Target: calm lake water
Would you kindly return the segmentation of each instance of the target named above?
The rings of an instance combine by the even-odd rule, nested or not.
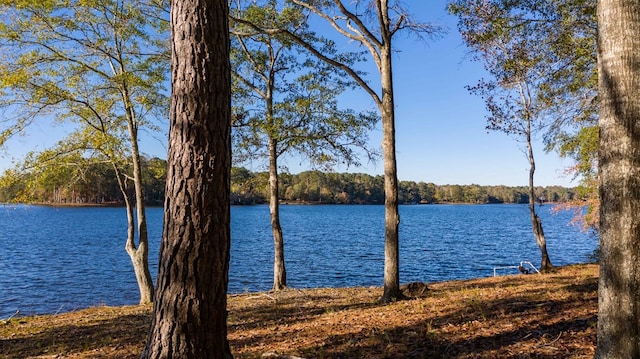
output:
[[[22,315],[64,312],[95,305],[115,305],[136,304],[139,300],[137,286],[129,258],[124,249],[126,234],[126,216],[124,208],[66,208],[18,205],[0,205],[0,318],[7,318],[19,310]],[[400,279],[402,283],[417,281],[427,282],[492,276],[494,267],[516,265],[525,259],[538,267],[540,255],[532,234],[527,205],[415,205],[401,207]],[[347,205],[299,206],[286,204],[280,211],[285,240],[285,255],[289,287],[381,286],[383,273],[384,206]],[[233,293],[270,290],[272,282],[273,247],[267,206],[232,206],[232,241],[229,291]],[[597,239],[568,224],[572,216],[570,212],[551,214],[552,205],[544,205],[540,210],[551,260],[556,265],[585,262],[598,244]],[[148,217],[151,246],[150,253],[151,270],[155,279],[162,226],[162,208],[148,208]]]

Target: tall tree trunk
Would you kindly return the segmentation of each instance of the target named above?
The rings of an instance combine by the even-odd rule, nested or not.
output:
[[[537,244],[541,252],[541,271],[544,272],[554,268],[549,258],[546,245],[546,240],[541,220],[536,211],[535,206],[535,199],[536,199],[534,183],[535,165],[535,161],[532,144],[531,135],[531,124],[530,120],[527,120],[527,143],[528,157],[530,165],[529,174],[529,207],[533,233]]]
[[[640,240],[640,97],[637,92],[640,87],[640,3],[636,0],[599,0],[598,5],[598,50],[600,117],[599,121],[600,139],[599,147],[600,209],[600,263],[598,328],[596,358],[640,358]]]
[[[167,178],[164,223],[157,285],[151,329],[142,358],[232,358],[227,338],[227,315],[226,304],[230,243],[230,185],[231,147],[230,134],[231,112],[228,13],[227,0],[171,0],[172,55],[172,87]]]
[[[280,222],[279,207],[279,189],[278,166],[278,143],[274,136],[271,128],[267,130],[268,134],[269,168],[269,190],[270,196],[269,203],[271,228],[274,240],[274,251],[273,290],[276,291],[286,288],[286,272],[284,256],[284,241],[283,234]],[[266,114],[268,122],[271,126],[275,126],[274,119],[273,92],[275,85],[275,71],[269,71],[266,94]]]
[[[403,297],[400,287],[399,274],[399,226],[400,220],[398,204],[398,183],[395,138],[395,120],[392,71],[392,63],[390,41],[392,37],[388,34],[388,38],[386,42],[387,46],[382,47],[380,75],[381,73],[382,95],[381,113],[383,132],[383,141],[382,145],[383,151],[385,200],[385,250],[384,273],[384,290],[379,302],[386,303],[394,301]],[[384,12],[386,20],[388,23],[388,13]]]
[[[286,288],[286,273],[284,257],[284,242],[279,213],[279,185],[277,163],[277,145],[275,139],[269,138],[269,160],[270,164],[269,171],[270,214],[272,231],[274,240],[274,274],[273,290],[280,290]]]
[[[149,270],[148,253],[148,235],[144,194],[142,180],[141,162],[138,141],[138,129],[136,123],[135,115],[130,100],[130,96],[126,85],[122,92],[126,107],[128,131],[131,143],[133,175],[135,195],[135,201],[138,237],[138,244],[137,248],[133,237],[129,235],[125,248],[132,262],[138,285],[140,292],[140,304],[147,304],[153,302],[154,290],[153,281]],[[129,226],[133,226],[133,220],[131,217]]]

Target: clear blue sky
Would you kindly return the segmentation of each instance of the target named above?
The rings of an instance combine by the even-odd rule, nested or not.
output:
[[[399,179],[430,182],[438,184],[527,185],[529,165],[524,153],[524,144],[500,132],[486,132],[485,105],[480,98],[469,94],[465,86],[474,84],[486,74],[481,64],[469,59],[468,52],[457,30],[456,18],[446,12],[447,0],[414,0],[405,2],[409,10],[417,19],[443,26],[446,31],[444,37],[424,42],[400,34],[395,38],[394,77],[398,172]],[[567,159],[562,159],[554,153],[545,153],[541,140],[534,145],[536,160],[535,185],[552,185],[575,186],[570,177],[564,176],[564,171],[572,162]],[[352,94],[344,105],[359,108],[374,108],[372,100],[362,90]],[[364,172],[382,175],[383,167],[380,160],[376,165],[368,165],[358,168],[349,168],[349,172]],[[372,145],[381,146],[381,133],[379,129],[370,135]],[[293,173],[305,168],[298,161],[292,160],[287,163]],[[376,75],[372,66],[368,73]]]
[[[498,132],[487,133],[485,129],[485,108],[480,98],[470,95],[464,86],[474,84],[485,75],[482,65],[471,61],[465,57],[467,51],[457,31],[455,18],[446,13],[446,0],[413,0],[405,2],[411,13],[421,21],[430,22],[443,26],[447,31],[444,37],[424,42],[399,34],[395,40],[394,75],[396,110],[396,123],[398,174],[400,180],[424,181],[439,184],[528,185],[528,162],[523,152],[524,146],[513,138]],[[65,132],[65,128],[51,128],[45,122],[27,129],[31,135],[10,140],[6,149],[0,151],[0,172],[11,166],[13,161],[19,161],[26,151],[42,149],[58,140]],[[563,174],[566,167],[571,165],[571,161],[561,159],[554,153],[544,153],[542,141],[536,141],[535,148],[537,167],[535,185],[552,185],[575,186],[575,181]],[[343,105],[357,109],[374,109],[373,102],[364,91],[356,91],[346,96]],[[150,155],[166,158],[165,139],[150,139],[143,136],[142,151]],[[383,170],[382,161],[375,164],[366,164],[362,167],[336,170],[382,174]],[[284,164],[294,173],[309,169],[300,159],[290,158]],[[371,145],[379,147],[381,143],[381,133],[379,128],[370,135]],[[369,73],[374,74],[375,70],[370,68]],[[375,76],[370,83],[375,84]]]

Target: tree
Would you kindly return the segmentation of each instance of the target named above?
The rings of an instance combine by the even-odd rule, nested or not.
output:
[[[395,138],[395,112],[392,70],[392,40],[399,31],[408,30],[419,36],[432,36],[439,31],[438,27],[414,21],[397,0],[390,5],[388,0],[356,0],[347,5],[341,0],[324,1],[316,0],[289,0],[294,4],[310,11],[325,21],[347,39],[365,47],[376,64],[380,77],[380,92],[376,91],[352,65],[343,61],[339,56],[333,56],[286,29],[258,29],[264,32],[284,34],[323,61],[347,73],[367,93],[371,96],[381,115],[383,136],[382,145],[384,168],[385,220],[385,244],[384,289],[380,302],[387,303],[403,297],[399,283],[399,228],[400,218],[398,208],[398,183]]]
[[[596,21],[596,0],[552,1],[555,21],[546,21],[555,32],[548,31],[538,34],[539,38],[555,37],[551,47],[551,56],[546,56],[558,63],[543,88],[543,99],[561,108],[544,138],[549,150],[556,150],[560,156],[570,158],[576,163],[567,169],[567,174],[579,179],[580,183],[578,194],[575,199],[563,205],[558,209],[573,209],[575,213],[574,221],[582,224],[584,230],[598,230],[599,207],[597,158],[598,154],[598,103],[597,99],[598,87],[596,37],[597,30]]]
[[[86,144],[71,151],[69,138],[65,138],[55,146],[44,151],[28,153],[20,164],[0,175],[0,202],[37,203],[47,203],[55,205],[64,203],[85,204],[124,204],[124,194],[119,186],[117,176],[110,159],[97,152],[90,155],[86,152]],[[158,158],[142,158],[145,192],[144,196],[147,204],[162,204],[164,197],[164,188],[166,180],[166,161]],[[127,195],[131,195],[133,191],[127,191]]]
[[[164,193],[166,181],[166,160],[155,157],[148,159],[144,159],[142,169],[143,179],[143,183],[145,190],[145,199],[148,204],[157,205],[162,205],[164,200]]]
[[[398,182],[395,137],[395,110],[392,71],[392,39],[397,32],[403,29],[410,29],[418,33],[432,34],[435,29],[430,26],[413,22],[398,2],[394,2],[390,8],[387,0],[376,0],[369,3],[362,1],[356,1],[353,10],[349,10],[341,0],[333,0],[333,6],[324,9],[314,1],[291,0],[296,4],[306,7],[324,19],[340,33],[349,39],[364,45],[375,62],[380,75],[381,95],[371,88],[358,74],[345,64],[335,62],[320,53],[315,49],[309,49],[324,60],[348,72],[373,99],[381,113],[383,133],[382,147],[384,168],[385,214],[385,244],[384,289],[380,302],[387,303],[403,297],[400,287],[399,274],[399,229],[400,217],[398,207]],[[326,11],[335,11],[337,15],[329,15]],[[370,24],[365,24],[368,19]],[[371,8],[375,9],[372,14]]]
[[[151,328],[142,358],[232,358],[227,338],[227,319],[226,302],[230,245],[230,204],[231,132],[231,81],[229,53],[228,3],[224,0],[173,0],[171,6],[172,81],[168,162],[164,223],[156,293]]]
[[[563,204],[558,206],[557,210],[573,210],[575,214],[573,223],[580,224],[584,231],[592,230],[597,232],[599,229],[599,214],[600,200],[598,190],[598,153],[599,131],[599,127],[590,125],[582,128],[573,135],[561,136],[562,138],[558,144],[558,149],[561,156],[574,158],[575,164],[570,170],[573,174],[581,176],[580,185],[576,188],[577,194],[575,198]]]
[[[450,6],[450,11],[460,17],[459,28],[464,41],[475,53],[475,58],[483,63],[492,78],[488,80],[482,80],[475,86],[469,88],[470,92],[480,96],[484,99],[489,113],[487,117],[488,129],[501,131],[514,136],[525,143],[526,149],[525,153],[529,163],[529,209],[534,237],[541,252],[541,270],[546,271],[553,267],[548,255],[543,227],[535,207],[537,197],[535,192],[534,179],[536,165],[533,144],[534,135],[543,129],[551,106],[541,99],[541,90],[547,78],[544,74],[548,65],[544,59],[545,47],[549,46],[547,41],[541,41],[535,35],[535,22],[530,22],[524,18],[526,10],[519,7],[518,2],[473,0],[475,1],[457,1]]]
[[[134,195],[130,203],[126,194],[128,226],[125,248],[132,261],[140,292],[140,303],[149,303],[153,297],[153,285],[148,267],[148,243],[138,139],[138,130],[142,127],[153,129],[152,121],[163,117],[166,100],[162,83],[165,77],[166,50],[162,30],[166,28],[164,4],[160,1],[102,0],[74,1],[46,1],[22,0],[0,2],[0,13],[3,19],[0,28],[1,45],[3,60],[0,66],[0,107],[12,108],[12,116],[6,119],[7,127],[1,129],[0,142],[36,120],[54,116],[59,121],[75,124],[79,127],[73,135],[75,143],[93,143],[86,151],[101,151],[114,165],[123,193],[127,193],[129,179],[133,179]],[[123,157],[131,166],[130,173],[123,172]],[[133,215],[134,203],[137,214]]]
[[[596,0],[519,0],[515,1],[495,0],[487,2],[473,1],[469,2],[455,1],[450,4],[450,12],[460,15],[460,28],[472,29],[485,23],[491,25],[481,31],[487,36],[476,36],[476,41],[489,41],[501,31],[504,37],[505,29],[510,30],[507,36],[513,41],[527,37],[530,44],[544,44],[544,46],[531,46],[531,52],[540,54],[537,58],[540,80],[535,84],[536,101],[547,106],[551,111],[548,117],[548,126],[543,134],[547,151],[556,150],[561,157],[569,157],[577,163],[567,169],[566,174],[580,180],[582,195],[573,202],[564,204],[561,209],[573,208],[576,212],[575,220],[595,228],[598,208],[597,187],[597,155],[597,117],[598,110],[597,89],[596,42]],[[585,203],[588,207],[587,215],[583,216]]]
[[[55,147],[46,151],[28,153],[22,163],[4,173],[3,177],[9,186],[11,182],[20,183],[19,191],[12,193],[6,200],[13,202],[26,203],[49,203],[53,204],[68,203],[99,203],[99,198],[104,198],[108,201],[122,201],[122,195],[118,188],[113,170],[109,171],[109,164],[96,158],[88,158],[78,151],[66,152],[57,150],[64,147],[66,143],[60,143]],[[100,189],[95,187],[105,187]]]
[[[268,157],[269,179],[269,196],[271,224],[274,241],[274,273],[273,290],[286,288],[286,272],[284,256],[284,240],[279,213],[279,158],[293,151],[309,159],[312,164],[327,169],[340,162],[350,165],[359,165],[354,148],[365,149],[371,159],[374,154],[366,150],[367,135],[366,131],[372,129],[378,118],[374,113],[357,113],[339,108],[337,98],[345,89],[355,85],[342,79],[348,76],[340,69],[336,70],[314,58],[298,54],[299,49],[286,35],[257,32],[243,23],[249,22],[261,28],[274,28],[285,29],[290,33],[322,47],[324,53],[335,53],[332,42],[319,38],[309,30],[306,22],[307,18],[300,8],[290,7],[278,8],[276,1],[270,0],[262,5],[254,3],[243,9],[240,4],[234,9],[231,18],[244,21],[232,23],[233,42],[232,65],[235,82],[234,103],[237,111],[234,134],[237,143],[236,150],[244,154],[242,158]],[[353,63],[357,58],[352,55],[343,55],[346,62]]]
[[[640,264],[637,259],[640,255],[638,240],[640,236],[637,215],[640,210],[640,166],[637,161],[640,156],[640,98],[637,93],[640,83],[640,17],[640,2],[627,0],[599,0],[598,5],[598,40],[600,115],[599,123],[600,133],[599,153],[600,199],[600,264],[598,328],[596,358],[640,358],[640,313],[638,305],[640,294]]]

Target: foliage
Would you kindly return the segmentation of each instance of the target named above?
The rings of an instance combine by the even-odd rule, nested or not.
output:
[[[595,45],[596,24],[595,19],[595,0],[520,0],[514,1],[504,0],[451,1],[449,11],[460,18],[458,26],[466,42],[480,54],[474,58],[483,60],[489,65],[488,70],[492,71],[496,65],[500,65],[504,75],[499,78],[498,85],[508,84],[510,78],[522,78],[525,74],[523,70],[534,69],[539,82],[535,89],[539,101],[553,110],[554,129],[548,134],[554,136],[576,124],[585,123],[593,123],[597,115],[597,81]]]
[[[372,160],[377,155],[366,147],[369,132],[380,118],[373,112],[356,113],[352,110],[340,108],[337,98],[345,91],[356,86],[342,70],[335,69],[301,51],[297,44],[284,35],[256,32],[253,26],[264,28],[282,28],[319,47],[327,54],[336,54],[336,49],[332,41],[319,37],[309,29],[305,13],[299,8],[289,6],[279,7],[275,1],[271,0],[261,4],[253,3],[243,9],[240,2],[232,11],[232,39],[231,57],[234,83],[234,156],[238,162],[275,157],[276,159],[286,154],[295,153],[303,155],[316,167],[328,169],[337,164],[359,165],[357,149],[361,149]],[[345,53],[340,56],[350,64],[360,60],[357,53]]]
[[[515,134],[526,133],[526,129],[517,118],[535,120],[533,130],[543,134],[549,150],[557,150],[560,156],[573,158],[577,163],[570,171],[582,180],[581,193],[573,202],[566,204],[582,214],[584,205],[590,206],[586,217],[576,218],[592,227],[597,227],[598,196],[596,187],[597,181],[597,151],[598,135],[595,125],[597,118],[596,21],[595,16],[596,0],[520,0],[516,1],[498,0],[487,1],[475,0],[471,1],[451,1],[449,11],[460,18],[458,25],[465,41],[476,51],[475,58],[484,62],[494,79],[481,81],[469,89],[485,98],[490,114],[488,128],[496,129]]]
[[[36,193],[28,187],[19,191],[22,197],[12,194],[4,199],[43,202],[97,203],[121,201],[123,196],[112,192],[119,187],[113,176],[114,170],[118,170],[125,181],[134,177],[131,162],[137,158],[137,137],[139,128],[154,131],[159,130],[159,124],[166,116],[168,100],[164,83],[168,73],[168,58],[166,9],[169,5],[162,0],[134,1],[120,0],[34,1],[25,0],[18,2],[1,2],[0,9],[3,19],[0,25],[2,59],[0,66],[0,106],[11,110],[2,121],[4,138],[21,131],[33,121],[47,121],[52,118],[72,129],[68,136],[54,147],[39,154],[31,153],[17,172],[28,173],[28,186],[38,187],[42,192]],[[52,189],[38,184],[37,176],[55,177],[59,182],[55,187],[61,197],[57,199],[52,196]],[[92,184],[92,176],[110,180],[97,188]],[[77,186],[91,189],[90,191],[76,190]],[[156,195],[153,200],[158,201],[162,196]]]
[[[484,99],[489,112],[487,128],[504,132],[520,138],[532,132],[526,128],[530,122],[540,125],[538,119],[542,119],[546,104],[536,100],[538,87],[543,79],[542,75],[544,52],[540,49],[545,47],[547,43],[534,41],[537,33],[528,24],[516,2],[490,1],[458,1],[451,5],[450,10],[453,14],[459,16],[459,29],[466,44],[472,49],[473,57],[482,63],[490,75],[489,79],[480,80],[477,85],[469,87],[470,92],[478,95]]]
[[[121,0],[101,0],[47,1],[24,0],[17,2],[0,2],[0,54],[0,107],[8,109],[2,123],[0,140],[4,140],[11,135],[24,130],[33,121],[54,118],[60,121],[69,121],[97,129],[106,128],[114,136],[124,129],[122,122],[127,112],[135,113],[136,125],[154,129],[150,119],[165,117],[167,100],[163,83],[167,74],[167,60],[165,6],[160,0],[137,1]]]
[[[122,204],[122,198],[118,191],[115,175],[110,167],[103,163],[82,159],[86,163],[76,167],[87,169],[75,177],[61,176],[68,170],[44,175],[34,168],[28,170],[12,169],[5,172],[0,178],[0,202],[20,202],[94,204],[109,203]],[[341,173],[314,171],[307,171],[297,174],[282,173],[280,181],[279,196],[281,201],[292,203],[357,204],[384,204],[384,181],[382,176],[359,173]],[[439,185],[432,183],[409,181],[399,181],[399,202],[406,204],[466,203],[483,204],[514,203],[528,203],[528,191],[526,186],[512,187],[505,186],[457,185]],[[231,173],[231,204],[259,204],[267,202],[269,197],[267,172],[253,172],[241,167],[233,167]],[[162,205],[164,197],[164,183],[166,176],[166,161],[158,158],[143,159],[143,176],[145,180],[145,198],[149,204]],[[567,188],[559,186],[536,187],[536,202],[566,204],[581,198],[583,187]],[[42,181],[46,177],[50,182]]]
[[[53,151],[47,151],[37,154],[31,154],[25,163],[13,169],[7,170],[0,178],[0,202],[40,203],[76,205],[124,205],[124,200],[112,164],[106,158],[87,158],[80,156],[76,153],[57,153]],[[155,158],[143,159],[146,204],[161,205],[164,199],[164,187],[166,176],[166,161]]]
[[[577,189],[577,195],[575,199],[565,204],[565,209],[572,209],[577,212],[574,221],[581,224],[584,230],[599,230],[599,219],[600,199],[598,189],[598,153],[599,131],[598,127],[594,125],[590,125],[582,128],[575,135],[563,134],[559,135],[559,150],[561,155],[573,158],[575,162],[575,166],[571,170],[576,176],[581,175],[581,184]],[[586,207],[586,211],[583,211],[583,207]]]
[[[325,173],[317,171],[307,171],[295,175],[289,174],[282,174],[282,185],[280,189],[280,199],[285,202],[355,204],[384,204],[384,189],[382,176],[376,176],[360,173]],[[405,204],[460,203],[488,204],[493,203],[528,203],[528,191],[526,187],[489,186],[471,185],[438,185],[431,183],[408,181],[399,181],[399,202]],[[246,176],[241,183],[231,183],[234,188],[250,188],[251,191],[233,193],[234,203],[239,204],[261,203],[269,199],[266,191],[267,174],[262,172],[255,173],[247,172]],[[536,187],[537,201],[559,203],[569,201],[575,197],[575,190],[556,186]]]
[[[52,118],[72,129],[69,135],[54,147],[39,154],[31,153],[25,161],[21,172],[29,171],[29,185],[43,188],[34,183],[36,176],[55,176],[60,182],[56,187],[58,191],[71,191],[75,196],[64,195],[59,199],[52,198],[50,188],[38,194],[26,187],[23,192],[23,201],[50,202],[94,203],[121,201],[123,196],[111,192],[119,186],[112,181],[91,190],[96,197],[75,190],[75,186],[86,187],[91,186],[91,177],[111,178],[115,169],[120,172],[123,179],[134,177],[131,162],[137,158],[137,137],[139,129],[158,130],[159,122],[165,118],[168,99],[165,93],[164,82],[168,74],[168,58],[166,9],[168,4],[160,0],[137,1],[117,0],[49,1],[45,2],[24,0],[17,3],[3,2],[0,6],[0,13],[4,16],[0,28],[2,59],[0,66],[1,89],[0,106],[10,108],[12,115],[3,119],[5,136],[25,130],[27,124]],[[66,178],[60,172],[67,172]]]

